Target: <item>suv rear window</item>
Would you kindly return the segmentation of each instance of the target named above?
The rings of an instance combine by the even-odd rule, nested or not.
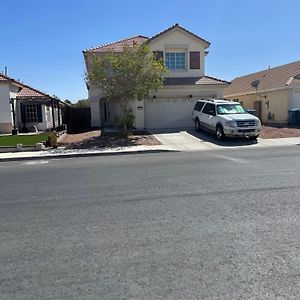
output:
[[[194,109],[196,111],[200,112],[205,103],[206,102],[196,102]]]

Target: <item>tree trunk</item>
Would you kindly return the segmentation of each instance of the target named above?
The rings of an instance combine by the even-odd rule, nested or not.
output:
[[[128,135],[127,119],[128,117],[128,107],[127,109],[128,101],[126,100],[122,100],[120,104],[121,108],[122,108],[123,126],[123,134],[126,138]]]
[[[128,135],[127,120],[127,114],[124,116],[126,116],[125,119],[125,121],[123,125],[123,133],[126,138]]]

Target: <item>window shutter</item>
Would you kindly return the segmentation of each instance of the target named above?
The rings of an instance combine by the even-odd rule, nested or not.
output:
[[[25,104],[24,106],[21,102],[20,105],[21,117],[21,121],[23,124],[26,123],[26,116],[25,107],[26,109]]]
[[[37,115],[38,123],[42,123],[43,122],[42,115],[42,111],[41,104],[38,104],[37,107]]]
[[[200,69],[200,52],[198,51],[191,51],[190,54],[190,69]]]
[[[163,58],[163,51],[153,51],[154,56],[156,60],[159,60]]]

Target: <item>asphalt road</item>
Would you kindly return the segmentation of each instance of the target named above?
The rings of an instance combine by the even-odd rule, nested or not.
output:
[[[149,154],[40,161],[29,161],[0,163],[0,299],[300,299],[300,146],[268,149],[213,151],[209,152]]]

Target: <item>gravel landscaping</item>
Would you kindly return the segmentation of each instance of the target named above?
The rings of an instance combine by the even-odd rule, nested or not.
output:
[[[120,136],[117,132],[103,132],[99,130],[94,130],[96,131],[92,131],[76,134],[67,134],[59,141],[59,146],[64,146],[68,149],[94,149],[113,148],[129,146],[146,145],[162,145],[159,141],[147,131],[135,131],[134,133],[130,134],[128,138]]]
[[[116,132],[103,132],[99,130],[88,131],[88,132],[73,134],[67,134],[62,137],[59,142],[59,146],[63,146],[67,149],[98,149],[113,148],[130,146],[145,145],[161,145],[160,141],[159,141],[152,135],[146,131],[135,131],[126,138],[122,137]],[[276,127],[266,126],[262,126],[260,137],[262,139],[272,139],[281,138],[296,137],[300,137],[300,128]]]
[[[281,127],[277,127],[265,126],[263,124],[260,134],[260,138],[265,139],[287,138],[292,137],[300,137],[300,129],[298,128]]]

